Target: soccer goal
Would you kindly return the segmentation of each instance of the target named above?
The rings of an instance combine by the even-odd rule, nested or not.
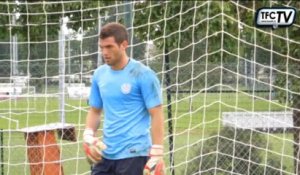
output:
[[[32,2],[18,0],[0,2],[0,143],[0,174],[16,175],[21,174],[49,174],[49,170],[54,169],[56,174],[90,174],[90,166],[87,162],[82,147],[82,133],[88,108],[87,103],[92,74],[97,67],[103,63],[98,45],[100,27],[109,22],[121,22],[128,28],[130,44],[128,55],[151,67],[157,74],[161,83],[164,97],[165,125],[165,152],[164,156],[168,175],[239,174],[259,175],[274,174],[300,174],[300,29],[300,3],[296,1],[138,1],[54,1]],[[256,26],[257,10],[264,8],[271,10],[277,8],[276,14],[269,11],[262,11],[277,20],[279,8],[283,20],[289,19],[292,15],[283,11],[287,9],[296,9],[296,17],[291,26]],[[14,77],[27,77],[26,82],[19,81],[22,85],[14,86]],[[72,138],[65,139],[67,130]]]

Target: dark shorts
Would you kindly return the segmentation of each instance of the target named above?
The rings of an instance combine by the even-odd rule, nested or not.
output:
[[[130,158],[115,160],[111,160],[103,158],[103,160],[99,163],[95,165],[94,166],[92,169],[92,175],[143,175],[143,170],[146,163],[147,163],[148,157],[133,157],[135,158]]]

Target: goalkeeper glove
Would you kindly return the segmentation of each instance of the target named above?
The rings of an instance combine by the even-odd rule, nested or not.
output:
[[[144,175],[165,175],[165,165],[163,159],[163,146],[161,145],[153,145],[150,150],[150,154],[149,155],[150,157],[144,168]]]
[[[94,133],[92,129],[86,128],[83,134],[83,139],[84,141],[83,146],[87,159],[87,160],[90,164],[94,164],[99,163],[102,159],[102,150],[106,149],[107,146],[101,141],[98,138],[94,137]]]

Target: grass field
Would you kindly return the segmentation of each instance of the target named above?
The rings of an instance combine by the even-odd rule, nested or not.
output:
[[[168,141],[169,137],[168,132],[168,121],[172,120],[173,127],[174,151],[174,167],[176,174],[180,174],[186,171],[188,161],[190,161],[190,154],[196,145],[212,137],[214,133],[218,133],[223,126],[221,120],[222,112],[237,111],[281,111],[286,109],[277,103],[262,98],[253,98],[253,95],[238,93],[212,93],[204,94],[201,93],[197,94],[180,94],[172,96],[172,119],[168,119],[166,100],[165,101],[165,128],[166,126],[165,142],[166,154],[165,159],[167,163],[168,170],[170,170],[169,161]],[[2,148],[4,151],[4,168],[3,172],[10,175],[25,174],[30,174],[29,167],[26,155],[26,146],[23,134],[16,131],[17,123],[14,121],[18,121],[19,128],[38,125],[60,121],[59,114],[58,98],[38,98],[34,99],[23,99],[0,101],[0,115],[6,118],[0,118],[0,128],[11,132],[4,132],[4,142]],[[72,123],[76,125],[77,138],[78,142],[71,142],[59,140],[58,142],[60,146],[62,157],[62,161],[65,174],[88,174],[89,166],[86,161],[82,150],[81,133],[84,126],[87,105],[85,100],[66,99],[65,114],[66,123]],[[292,145],[292,135],[288,133],[270,134],[264,134],[268,143],[265,149],[265,157],[273,159],[280,160],[285,167],[288,174],[293,172]],[[265,93],[260,96],[265,96]]]

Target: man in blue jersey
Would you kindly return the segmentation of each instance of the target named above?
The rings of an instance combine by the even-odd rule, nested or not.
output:
[[[101,28],[99,45],[105,64],[96,69],[92,78],[91,92],[89,99],[90,108],[87,115],[86,122],[86,127],[83,135],[84,143],[84,148],[88,161],[93,164],[92,175],[140,175],[144,174],[149,175],[164,175],[163,149],[164,125],[161,90],[159,81],[154,72],[148,67],[132,58],[129,58],[126,53],[126,49],[128,46],[128,34],[125,27],[118,23],[109,23]],[[101,141],[96,134],[99,124],[99,119],[102,112],[104,113],[103,124],[103,140]]]

